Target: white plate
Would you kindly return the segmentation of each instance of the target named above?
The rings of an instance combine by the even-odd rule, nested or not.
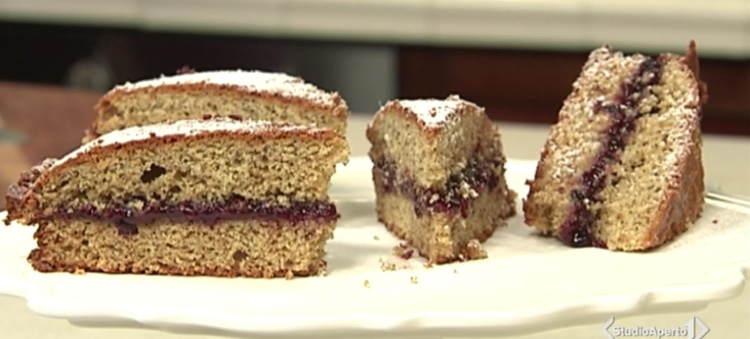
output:
[[[42,274],[32,271],[24,258],[33,246],[32,227],[16,225],[0,228],[0,292],[25,297],[31,310],[39,314],[82,322],[135,323],[170,330],[199,329],[210,332],[228,331],[256,336],[339,337],[353,338],[378,335],[413,337],[481,337],[538,332],[565,325],[588,322],[603,322],[611,316],[648,311],[683,311],[740,294],[746,274],[750,273],[750,210],[709,200],[702,218],[694,228],[674,242],[652,253],[617,253],[592,248],[570,249],[553,240],[537,237],[523,224],[521,215],[511,220],[509,227],[498,230],[486,244],[488,259],[425,269],[421,259],[401,260],[392,255],[392,248],[399,243],[375,221],[369,159],[355,158],[335,175],[332,195],[337,199],[342,219],[328,250],[329,273],[326,277],[285,280],[235,279],[89,274]],[[535,163],[510,160],[506,179],[521,197],[526,193],[524,181],[533,175]],[[403,269],[386,272],[381,269],[380,260],[396,263]]]

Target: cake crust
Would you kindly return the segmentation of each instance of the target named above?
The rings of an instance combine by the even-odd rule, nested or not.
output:
[[[113,118],[124,114],[125,102],[134,98],[143,97],[153,102],[157,96],[187,96],[197,103],[201,97],[219,97],[238,102],[249,102],[268,107],[291,107],[297,111],[301,120],[324,120],[333,129],[344,136],[346,129],[346,121],[349,115],[349,109],[344,99],[336,92],[327,92],[299,78],[282,73],[237,70],[235,71],[219,71],[191,72],[128,83],[117,86],[104,95],[94,107],[97,116],[83,139],[84,143],[112,131],[109,121]],[[255,120],[272,120],[268,117],[246,116],[238,111],[212,109],[210,106],[198,114],[209,114],[238,117]],[[155,109],[143,114],[155,115]],[[172,117],[170,121],[180,117]]]
[[[480,115],[484,110],[473,102],[463,100],[459,95],[453,94],[444,99],[436,99],[390,100],[380,108],[379,112],[390,112],[394,111],[410,121],[418,125],[423,133],[427,134],[433,137],[451,125],[457,124],[464,115]],[[375,119],[370,125],[375,124]]]

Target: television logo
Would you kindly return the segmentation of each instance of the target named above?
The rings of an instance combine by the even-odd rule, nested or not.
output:
[[[611,339],[631,337],[648,337],[663,338],[667,337],[691,339],[704,339],[711,329],[698,317],[692,317],[685,325],[668,328],[659,328],[655,326],[648,327],[644,326],[631,327],[615,326],[615,317],[610,317],[600,329],[607,339]]]

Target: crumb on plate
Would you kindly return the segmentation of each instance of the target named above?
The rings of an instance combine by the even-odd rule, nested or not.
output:
[[[488,257],[488,255],[481,242],[476,239],[472,239],[466,246],[463,251],[459,254],[459,258],[461,261],[474,260],[484,259]]]
[[[395,271],[397,268],[395,263],[389,262],[386,261],[381,258],[378,259],[380,266],[381,270],[384,272],[391,271]]]

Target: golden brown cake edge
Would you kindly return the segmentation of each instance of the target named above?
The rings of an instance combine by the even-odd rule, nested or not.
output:
[[[237,85],[226,85],[202,82],[197,83],[170,84],[130,89],[124,89],[116,87],[103,95],[93,108],[96,113],[96,117],[89,128],[85,132],[83,142],[88,142],[98,137],[98,126],[105,121],[112,108],[112,102],[131,95],[137,95],[142,93],[155,94],[205,93],[209,95],[223,95],[232,94],[241,99],[253,98],[267,101],[282,105],[292,105],[297,106],[302,110],[321,110],[330,111],[333,117],[341,119],[347,119],[350,113],[347,103],[338,92],[324,92],[333,97],[331,105],[316,102],[300,97],[289,97],[281,96],[278,92],[262,90],[250,90],[245,87]],[[225,112],[231,115],[232,112]]]

